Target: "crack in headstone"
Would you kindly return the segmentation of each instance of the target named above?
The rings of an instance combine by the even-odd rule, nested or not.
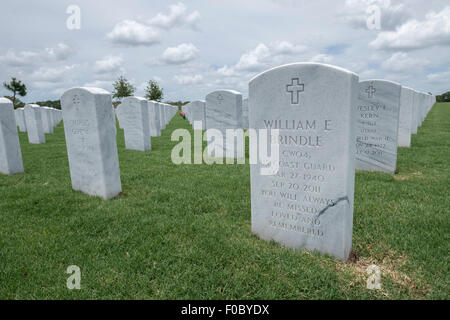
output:
[[[349,204],[349,200],[348,196],[343,197],[337,199],[337,200],[332,202],[332,203],[328,205],[318,213],[317,218],[324,214],[330,208],[334,207],[339,204],[339,203],[343,201],[347,201]]]

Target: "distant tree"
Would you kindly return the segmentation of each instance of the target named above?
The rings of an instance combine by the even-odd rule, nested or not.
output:
[[[159,87],[159,86],[156,81],[150,80],[145,90],[146,95],[145,96],[147,99],[160,102],[163,98],[163,89]]]
[[[179,107],[180,108],[185,105],[189,103],[190,103],[190,101],[186,101],[184,102],[180,101],[172,102],[174,101],[171,101],[167,102],[168,104]]]
[[[8,90],[13,92],[12,101],[15,108],[16,105],[16,96],[17,94],[23,97],[27,94],[27,89],[25,84],[13,77],[9,83],[5,82],[3,84],[4,87]]]
[[[20,99],[16,97],[15,100],[15,104],[14,107],[15,109],[22,108],[25,106],[25,103],[20,100]],[[8,99],[12,101],[15,99],[12,96],[6,96],[4,97]]]
[[[49,100],[45,101],[41,101],[33,103],[38,105],[50,107],[52,108],[61,110],[61,107],[60,100],[56,100],[52,101],[53,100]]]
[[[439,102],[450,102],[450,91],[448,92],[447,92],[441,95],[436,96],[436,101]]]
[[[125,97],[131,96],[135,93],[135,88],[127,79],[122,76],[119,79],[113,83],[114,90],[113,91],[113,98],[116,98],[120,100],[124,98]]]

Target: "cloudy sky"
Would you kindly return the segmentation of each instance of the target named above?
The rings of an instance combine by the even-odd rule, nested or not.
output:
[[[113,81],[123,75],[137,87],[136,95],[142,95],[147,81],[154,79],[164,88],[165,100],[186,100],[203,99],[208,92],[218,89],[235,89],[247,95],[249,80],[258,73],[275,66],[293,62],[312,61],[337,65],[358,73],[361,79],[379,78],[392,80],[415,89],[437,94],[450,90],[450,4],[448,0],[317,0],[313,1],[293,0],[129,0],[125,1],[95,0],[3,0],[0,36],[0,78],[2,82],[16,76],[28,85],[28,95],[21,100],[28,102],[59,98],[64,91],[74,86],[95,86],[111,91]],[[75,29],[77,19],[73,19],[76,12],[71,5],[76,5],[80,12],[80,29]],[[380,29],[376,23],[376,13],[380,12]],[[9,94],[2,87],[0,95]]]

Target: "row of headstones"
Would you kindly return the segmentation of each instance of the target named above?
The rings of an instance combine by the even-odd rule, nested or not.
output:
[[[165,130],[166,126],[177,112],[178,108],[171,105],[154,101],[150,101],[140,97],[126,97],[122,102],[115,110],[120,129],[124,129],[125,143],[126,149],[144,151],[151,150],[151,137],[161,136],[161,130]]]
[[[52,134],[55,127],[62,121],[62,111],[47,107],[41,107],[35,104],[27,104],[25,107],[14,110],[13,104],[8,98],[0,98],[0,173],[7,174],[15,174],[22,173],[24,170],[21,150],[18,135],[17,126],[21,132],[27,132],[29,143],[34,144],[41,144],[45,143],[45,134]]]
[[[116,139],[117,132],[113,106],[110,93],[102,89],[94,88],[75,88],[66,92],[61,99],[62,111],[36,105],[26,105],[24,109],[18,109],[14,112],[12,102],[2,97],[0,101],[1,120],[0,127],[0,172],[7,174],[15,174],[23,172],[22,158],[16,124],[20,131],[28,133],[29,142],[35,144],[45,143],[45,133],[53,133],[53,128],[63,119],[73,189],[78,190],[90,195],[97,196],[107,199],[114,197],[121,192],[121,184]],[[177,112],[178,108],[168,104],[151,101],[138,97],[126,97],[116,110],[119,124],[124,130],[126,148],[136,150],[151,150],[151,136],[160,136],[162,131]]]
[[[332,66],[313,63],[297,63],[274,68],[263,73],[250,80],[248,106],[249,128],[257,130],[262,129],[277,132],[276,146],[279,154],[279,169],[271,175],[261,174],[267,163],[259,162],[251,165],[251,191],[252,231],[263,239],[280,243],[286,247],[314,250],[345,260],[350,256],[352,240],[354,194],[354,180],[357,149],[361,143],[377,152],[392,152],[386,146],[390,143],[397,146],[399,119],[402,96],[402,86],[385,81],[359,82],[359,77],[352,72]],[[121,192],[120,170],[117,151],[115,118],[110,93],[104,90],[95,88],[76,88],[65,92],[61,99],[67,148],[73,189],[106,199],[114,197]],[[205,103],[205,129],[242,128],[242,95],[233,91],[219,91],[207,95]],[[415,94],[410,109],[412,113],[411,130],[420,125],[435,100],[420,93],[414,108]],[[361,132],[376,138],[362,142]],[[192,109],[188,107],[187,112],[191,121],[196,118]],[[139,99],[143,110],[150,104]],[[17,138],[17,130],[14,125],[14,131]]]
[[[354,104],[353,109],[356,115],[355,126],[357,131],[356,146],[357,169],[378,171],[394,173],[396,169],[397,147],[411,147],[411,134],[416,134],[426,116],[436,101],[435,96],[417,91],[390,81],[382,80],[367,80],[359,83],[359,97],[358,102]],[[248,98],[243,99],[240,92],[228,90],[219,90],[207,95],[205,101],[200,100],[194,101],[184,106],[183,111],[193,127],[195,122],[203,124],[197,130],[217,129],[223,131],[227,129],[249,129],[248,106]],[[286,88],[286,94],[292,94],[291,103],[299,103],[300,93],[304,91],[304,84],[299,83],[300,78],[294,78]],[[231,153],[238,158],[243,155],[243,151],[234,149]],[[275,121],[275,126],[282,128],[282,123]],[[225,142],[223,154],[227,154],[227,147]]]
[[[190,122],[201,121],[204,129],[278,129],[279,169],[275,175],[262,175],[263,163],[251,164],[251,193],[252,231],[263,239],[277,242],[287,247],[314,250],[345,260],[350,256],[352,240],[354,180],[355,169],[394,173],[396,168],[397,147],[411,147],[411,135],[415,134],[436,101],[434,96],[411,89],[389,81],[381,80],[360,81],[357,75],[349,71],[333,66],[311,63],[298,63],[274,68],[255,77],[249,84],[249,98],[244,100],[239,92],[222,90],[207,94],[205,101],[195,101],[185,106],[184,110]]]

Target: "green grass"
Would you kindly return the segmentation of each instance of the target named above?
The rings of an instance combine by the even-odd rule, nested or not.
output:
[[[62,124],[47,139],[46,145],[28,145],[26,134],[19,133],[26,173],[14,176],[0,175],[0,298],[5,299],[449,299],[450,160],[450,103],[435,106],[413,139],[411,148],[399,148],[397,175],[361,172],[356,173],[353,249],[357,256],[357,261],[344,263],[320,254],[288,249],[260,240],[251,233],[250,216],[249,165],[172,165],[170,158],[171,149],[177,142],[170,142],[170,134],[175,128],[188,127],[185,120],[174,118],[161,137],[152,139],[152,152],[135,152],[124,149],[123,132],[119,130],[118,139],[123,195],[108,202],[72,191]],[[382,291],[367,290],[365,269],[373,262],[382,269]],[[67,290],[65,269],[70,265],[78,265],[82,269],[81,290]]]

